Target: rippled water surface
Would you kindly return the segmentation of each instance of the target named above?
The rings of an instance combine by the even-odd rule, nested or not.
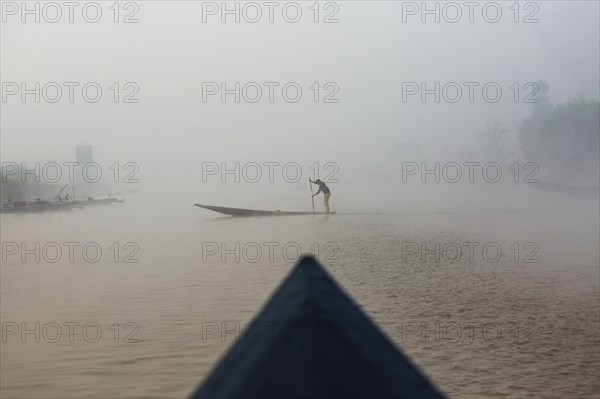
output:
[[[230,219],[182,203],[176,215],[131,198],[123,205],[35,215],[2,215],[1,319],[2,323],[1,398],[80,398],[185,397],[191,393],[293,266],[298,251],[316,254],[330,272],[403,351],[451,398],[503,397],[593,398],[600,394],[598,213],[579,213],[576,204],[553,211],[551,207],[525,212],[449,213],[307,216],[297,217]],[[10,243],[24,244],[15,255]],[[103,253],[94,263],[98,247]],[[22,260],[23,248],[31,251]],[[68,245],[74,247],[71,260]]]

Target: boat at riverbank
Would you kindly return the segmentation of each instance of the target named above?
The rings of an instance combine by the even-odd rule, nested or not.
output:
[[[106,197],[108,198],[95,199],[92,197],[88,197],[88,199],[84,201],[78,201],[80,202],[86,206],[103,205],[109,205],[113,203],[123,203],[126,201],[123,199],[118,199],[114,197]]]
[[[0,213],[34,213],[52,211],[69,211],[75,208],[84,208],[80,201],[57,202],[45,201],[38,201],[38,202],[19,204],[21,203],[4,205],[0,207]]]
[[[123,203],[125,199],[118,199],[110,196],[106,198],[96,199],[90,197],[86,200],[70,200],[52,201],[36,200],[35,202],[17,201],[10,203],[3,204],[0,208],[0,213],[35,213],[53,211],[70,211],[74,209],[83,209],[88,206],[107,205],[114,203]]]
[[[391,398],[440,399],[444,397],[428,380],[361,310],[315,259],[307,255],[299,262],[236,342],[214,368],[191,398],[196,399],[231,398]]]
[[[238,217],[267,216],[288,216],[311,215],[323,215],[334,214],[337,212],[314,212],[288,211],[272,210],[274,211],[236,208],[223,207],[199,204],[193,204],[195,206],[213,211],[219,213],[231,216]]]

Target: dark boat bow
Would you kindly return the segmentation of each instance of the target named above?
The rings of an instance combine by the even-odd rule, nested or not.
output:
[[[200,388],[193,394],[192,399],[237,398],[249,399],[254,398],[406,398],[435,399],[444,398],[433,386],[365,315],[312,257],[305,257],[300,261],[235,344],[216,366]]]

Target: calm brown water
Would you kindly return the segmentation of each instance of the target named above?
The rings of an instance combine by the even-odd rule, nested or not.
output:
[[[183,398],[190,394],[289,271],[296,257],[296,250],[315,252],[332,274],[403,351],[428,374],[441,390],[454,398],[510,397],[565,398],[595,398],[600,394],[598,209],[584,213],[576,200],[557,200],[564,206],[512,212],[411,214],[237,219],[220,218],[182,202],[180,214],[168,215],[132,196],[123,206],[99,207],[64,214],[2,215],[1,320],[1,398]],[[11,245],[25,243],[32,251],[24,261]],[[70,260],[66,241],[79,243]],[[432,253],[412,255],[423,242]],[[98,246],[103,256],[93,264]],[[229,252],[222,260],[221,242]],[[473,247],[473,259],[469,259],[469,246]],[[56,245],[63,249],[58,260]],[[503,254],[496,260],[498,247]]]

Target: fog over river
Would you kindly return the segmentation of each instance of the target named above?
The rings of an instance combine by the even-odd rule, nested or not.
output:
[[[382,331],[448,398],[600,398],[600,96],[599,3],[594,1],[475,2],[339,1],[325,2],[212,2],[192,1],[72,2],[0,1],[0,152],[1,170],[0,203],[0,394],[1,398],[188,398],[242,333],[262,344],[281,334],[288,339],[305,339],[290,327],[249,324],[303,254],[313,255]],[[223,215],[193,204],[223,207]],[[227,217],[258,210],[263,216]]]

